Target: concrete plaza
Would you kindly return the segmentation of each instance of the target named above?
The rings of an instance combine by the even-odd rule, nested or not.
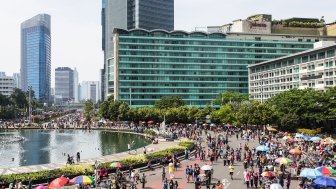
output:
[[[223,159],[218,159],[218,161],[214,163],[213,167],[214,169],[212,184],[214,184],[219,180],[222,182],[225,178],[225,184],[224,188],[229,189],[242,189],[248,187],[244,183],[243,174],[244,170],[242,162],[235,162],[235,169],[233,179],[232,181],[230,178],[228,166],[223,166]],[[185,160],[181,161],[181,165],[178,169],[174,174],[175,178],[173,180],[179,183],[179,188],[184,189],[195,189],[195,183],[187,183],[185,176],[185,170],[187,165],[194,165],[196,162],[201,167],[206,164],[210,165],[210,161],[202,161],[199,159],[192,158],[191,160]],[[162,189],[162,180],[161,182],[162,174],[162,169],[160,168],[153,171],[145,172],[147,180],[147,183],[145,188],[150,189]],[[235,136],[232,136],[229,140],[229,146],[235,149],[239,147],[240,142],[242,145],[247,141],[240,138],[237,140]],[[259,146],[258,141],[259,140],[251,141],[251,139],[248,143],[251,148]],[[297,180],[292,180],[290,188],[296,189],[299,183]],[[141,188],[141,184],[138,184],[137,188]],[[207,146],[204,142],[202,146]],[[206,186],[202,186],[202,188],[206,188]],[[167,177],[169,178],[168,172]]]

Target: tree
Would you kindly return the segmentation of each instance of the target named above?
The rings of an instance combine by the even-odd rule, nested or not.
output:
[[[172,108],[176,108],[179,107],[184,106],[184,102],[182,98],[177,96],[165,96],[160,99],[161,100],[156,101],[154,106],[157,108],[162,109]]]
[[[26,107],[28,107],[28,102],[27,97],[28,97],[25,92],[24,93],[21,89],[15,88],[13,92],[10,97],[11,101],[14,105],[14,106],[18,108],[23,109]]]
[[[214,104],[217,104],[222,105],[235,103],[239,104],[244,101],[248,101],[249,99],[248,95],[246,94],[241,93],[237,92],[227,91],[221,94],[214,100]]]
[[[226,104],[226,105],[221,106],[219,110],[213,111],[211,114],[211,121],[215,123],[228,123],[232,124],[235,120],[234,112],[232,111],[232,107],[230,105]]]
[[[86,100],[84,104],[84,111],[85,119],[88,121],[90,121],[92,117],[92,112],[94,109],[94,105],[92,101],[93,100]]]
[[[237,112],[236,113],[236,119],[238,122],[239,123],[246,126],[251,123],[252,108],[251,101],[247,101],[249,102],[242,103],[239,107]]]
[[[323,92],[310,89],[301,90],[297,89],[293,89],[288,91],[283,92],[269,99],[268,102],[273,108],[275,111],[275,115],[277,119],[277,124],[284,126],[290,126],[288,125],[282,125],[282,123],[287,123],[287,121],[282,121],[284,116],[292,118],[292,117],[298,118],[298,125],[289,125],[292,127],[296,127],[301,126],[306,128],[318,126],[322,121],[326,119],[327,111],[325,105],[329,103],[326,96]],[[288,115],[293,114],[293,116]]]
[[[99,115],[105,119],[108,119],[109,117],[109,105],[114,102],[114,100],[113,96],[110,96],[109,98],[101,103],[99,107]]]

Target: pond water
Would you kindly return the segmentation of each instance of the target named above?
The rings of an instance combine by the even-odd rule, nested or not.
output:
[[[142,147],[148,144],[150,142],[140,135],[94,130],[89,131],[85,130],[37,130],[28,130],[8,131],[0,130],[0,168],[4,168],[51,163],[65,163],[67,160],[67,154],[75,156],[77,152],[80,152],[81,159],[95,158],[101,156],[127,151],[127,144],[134,141],[134,148]],[[21,140],[23,136],[24,140]]]

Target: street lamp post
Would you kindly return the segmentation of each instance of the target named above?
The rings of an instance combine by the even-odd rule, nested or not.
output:
[[[130,97],[129,106],[133,105],[132,104],[132,90],[133,89],[129,88],[129,99]]]
[[[32,86],[29,86],[28,90],[29,92],[29,99],[28,104],[29,102],[28,106],[29,104],[29,110],[28,108],[29,116],[28,114],[29,118],[29,123],[33,122],[32,121],[32,109],[31,100],[31,96]]]

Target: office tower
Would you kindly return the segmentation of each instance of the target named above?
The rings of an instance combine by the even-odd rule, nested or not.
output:
[[[5,72],[0,72],[0,94],[8,97],[13,93],[15,87],[14,86],[14,81],[13,77],[9,76],[8,75],[7,77]]]
[[[80,88],[81,88],[81,100],[91,100],[95,103],[97,103],[100,99],[100,88],[99,81],[83,81]]]
[[[152,31],[115,29],[114,36],[114,54],[115,56],[107,73],[111,74],[108,81],[109,85],[108,91],[113,95],[116,100],[120,100],[130,104],[134,107],[151,106],[163,96],[179,96],[184,99],[186,104],[195,106],[204,107],[213,100],[221,93],[228,91],[234,91],[248,94],[248,71],[247,66],[299,52],[313,48],[313,41],[318,40],[335,40],[335,38],[318,36],[304,36],[294,35],[290,37],[286,37],[287,35],[228,33],[215,33],[175,31],[171,32],[154,30]]]
[[[20,73],[13,73],[14,84],[14,88],[22,89],[21,88],[21,78]]]
[[[126,29],[130,30],[131,29],[139,28],[147,30],[161,29],[165,30],[170,31],[174,30],[174,0],[102,0],[102,9],[101,13],[102,21],[102,48],[104,52],[104,69],[106,73],[102,75],[104,75],[105,79],[105,83],[103,84],[104,92],[105,97],[108,93],[107,88],[108,84],[106,82],[108,77],[112,77],[111,73],[107,73],[108,67],[112,66],[110,65],[113,58],[113,35],[112,33],[114,28]]]
[[[74,71],[68,67],[59,67],[55,69],[55,97],[62,99],[62,102],[69,102],[74,100]]]
[[[104,86],[105,80],[105,69],[101,69],[100,72],[100,84],[101,84],[100,88],[100,92],[101,96],[100,97],[103,102],[105,99],[105,95],[104,97],[105,91],[105,84]]]
[[[78,103],[79,101],[79,91],[78,87],[79,83],[78,76],[78,70],[77,72],[76,68],[74,68],[73,73],[73,82],[74,80],[73,84],[74,98],[74,102]]]
[[[51,46],[50,15],[46,14],[40,14],[26,21],[21,24],[21,71],[20,69],[21,77],[21,83],[23,91],[27,91],[30,86],[34,92],[36,98],[41,102],[48,103],[50,99],[51,75]]]

